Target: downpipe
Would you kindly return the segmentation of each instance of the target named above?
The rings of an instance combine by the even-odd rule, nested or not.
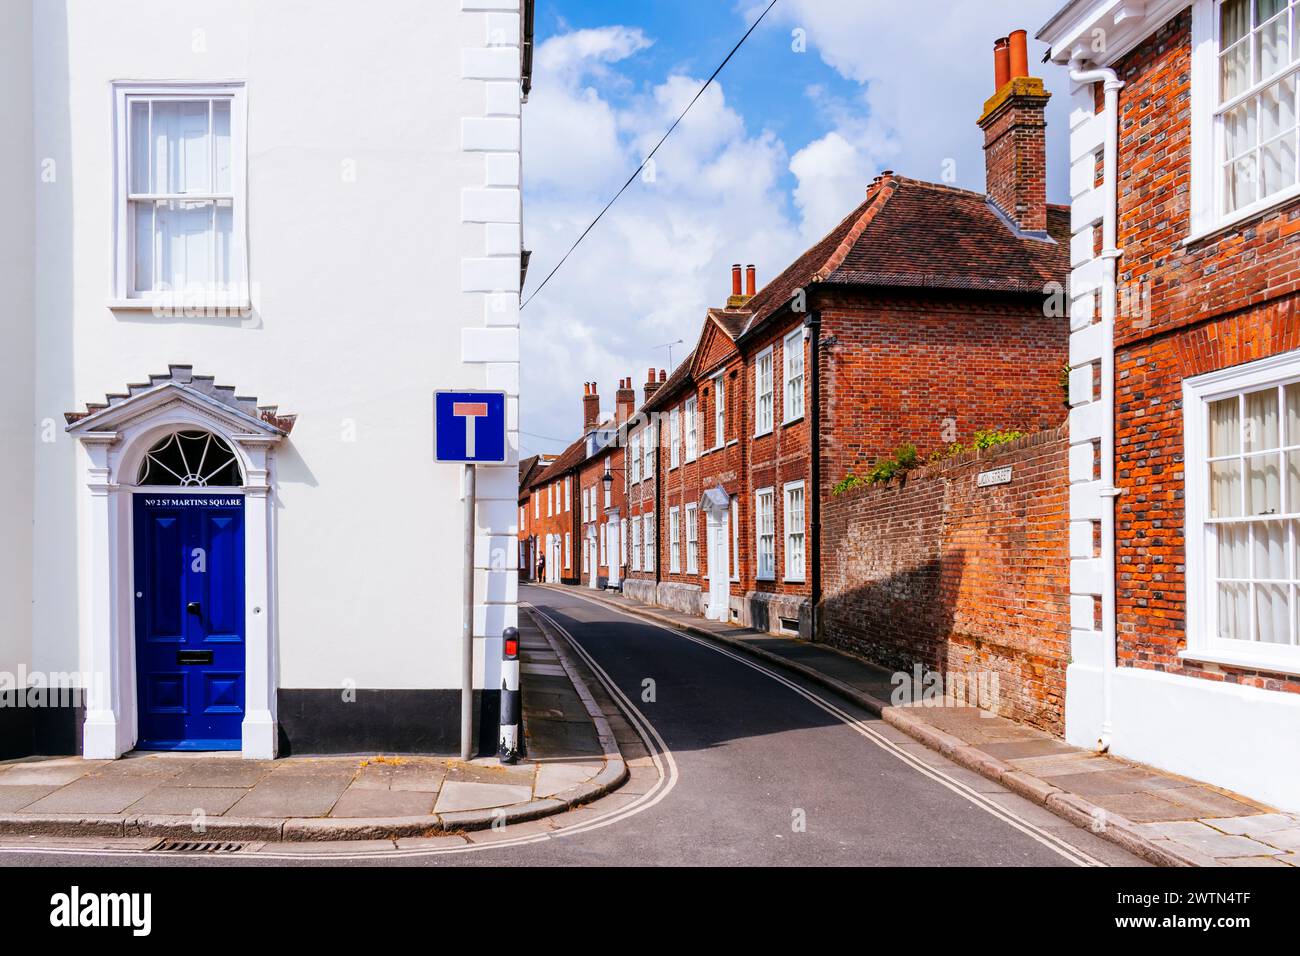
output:
[[[1102,499],[1101,518],[1101,561],[1105,572],[1102,584],[1101,604],[1103,649],[1102,672],[1103,698],[1103,718],[1097,748],[1100,752],[1109,751],[1112,742],[1113,685],[1117,654],[1115,500],[1122,492],[1115,488],[1114,436],[1115,404],[1115,375],[1114,332],[1119,303],[1117,280],[1118,260],[1122,254],[1117,243],[1117,216],[1119,93],[1125,84],[1111,68],[1086,69],[1083,59],[1075,59],[1070,62],[1070,80],[1079,85],[1102,83],[1107,121],[1103,149],[1103,208],[1102,231],[1103,286],[1101,292],[1100,316],[1105,346],[1101,354],[1099,400],[1105,410],[1100,435],[1099,495]]]

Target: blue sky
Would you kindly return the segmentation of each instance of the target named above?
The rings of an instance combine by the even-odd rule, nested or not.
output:
[[[983,191],[982,134],[974,123],[993,88],[992,41],[1019,27],[1034,33],[1062,0],[970,4],[953,0],[914,0],[903,6],[883,0],[781,0],[661,151],[651,177],[636,181],[522,316],[522,421],[524,453],[557,452],[579,435],[582,382],[597,381],[606,413],[618,379],[630,375],[639,387],[649,366],[667,367],[667,351],[653,346],[682,337],[672,359],[679,362],[693,346],[706,308],[724,302],[732,262],[756,263],[761,285],[854,208],[871,178],[884,168],[938,182],[950,168],[958,186]],[[525,243],[533,252],[526,298],[633,169],[765,5],[767,0],[655,0],[640,3],[540,0],[537,10],[534,89],[525,111],[524,170]],[[1044,47],[1031,40],[1031,63],[1055,95],[1049,111],[1049,188],[1052,201],[1066,201],[1066,77],[1060,68],[1036,65]]]

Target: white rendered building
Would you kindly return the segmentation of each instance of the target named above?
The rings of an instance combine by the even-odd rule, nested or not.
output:
[[[520,114],[529,86],[532,0],[391,0],[379,6],[324,0],[308,4],[235,0],[0,0],[0,109],[7,129],[0,153],[6,200],[0,226],[0,286],[5,290],[0,376],[0,430],[8,464],[0,473],[0,695],[0,758],[40,752],[114,757],[134,748],[240,750],[246,757],[356,751],[454,752],[458,748],[461,652],[461,468],[432,461],[432,394],[437,388],[506,390],[510,461],[478,472],[475,688],[497,687],[501,630],[516,623],[518,308],[521,279]],[[19,694],[50,681],[85,690],[68,701]],[[494,735],[495,691],[477,694],[486,737]]]

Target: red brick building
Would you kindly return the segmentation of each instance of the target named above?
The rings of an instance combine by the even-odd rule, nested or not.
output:
[[[615,399],[615,417],[602,419],[597,382],[584,383],[582,400],[583,422],[582,435],[546,465],[535,464],[526,473],[521,463],[520,505],[521,576],[526,580],[596,586],[618,583],[621,577],[620,537],[625,499],[622,480],[623,450],[619,442],[619,426],[632,415],[636,397],[629,378],[621,381]]]
[[[1300,809],[1300,403],[1300,190],[1296,101],[1300,51],[1291,42],[1300,26],[1297,3],[1284,0],[1208,0],[1122,4],[1078,0],[1064,7],[1039,33],[1074,82],[1071,151],[1074,212],[1071,362],[1071,665],[1067,680],[1067,738],[1209,781],[1291,810]],[[1100,51],[1089,39],[1100,34],[1108,39]]]
[[[519,567],[521,579],[529,581],[536,580],[537,559],[539,554],[534,528],[539,519],[534,518],[531,503],[532,498],[530,487],[534,479],[556,459],[554,455],[534,455],[520,461],[519,468],[519,513],[518,517]]]
[[[1021,76],[1003,83],[979,120],[986,136],[990,196],[885,173],[870,184],[863,202],[826,236],[759,291],[750,266],[743,293],[738,265],[726,308],[709,310],[693,353],[668,379],[658,375],[629,439],[628,495],[633,553],[626,590],[640,599],[780,632],[815,633],[821,554],[840,545],[821,533],[819,514],[835,486],[909,443],[924,457],[990,428],[1031,432],[1059,425],[1065,413],[1061,375],[1066,361],[1068,330],[1061,299],[1068,272],[1069,210],[1048,205],[1045,198],[1044,93],[1041,81]]]

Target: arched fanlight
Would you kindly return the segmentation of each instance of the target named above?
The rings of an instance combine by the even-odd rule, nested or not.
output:
[[[168,435],[154,445],[147,453],[141,465],[137,481],[139,485],[197,487],[221,487],[242,486],[244,482],[237,457],[227,442],[212,433],[204,431],[178,431]]]

